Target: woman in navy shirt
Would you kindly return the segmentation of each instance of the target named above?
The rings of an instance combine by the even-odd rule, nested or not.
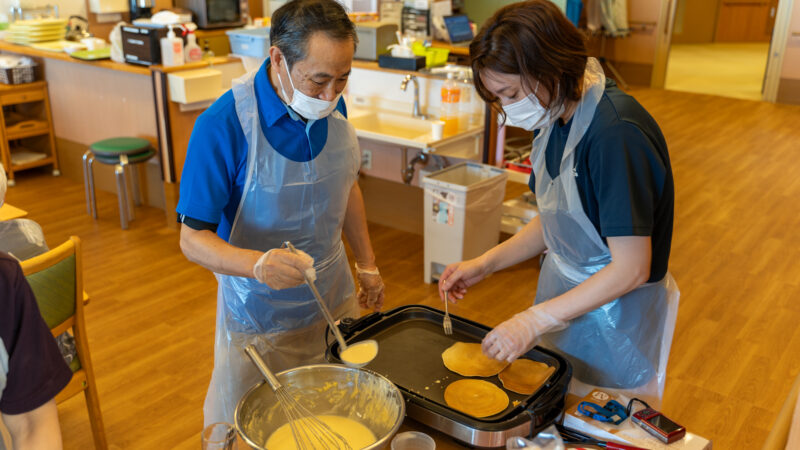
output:
[[[512,238],[475,259],[449,265],[439,280],[441,295],[448,291],[451,299],[463,299],[467,289],[491,273],[548,251],[540,274],[534,305],[496,327],[483,341],[484,353],[497,359],[513,361],[539,342],[564,354],[574,367],[573,391],[583,395],[591,385],[622,390],[657,401],[661,398],[679,293],[667,270],[673,222],[674,189],[666,142],[653,118],[631,97],[619,90],[614,82],[606,79],[598,60],[588,57],[583,36],[549,0],[534,0],[505,6],[487,21],[470,46],[475,82],[479,95],[501,113],[507,124],[536,132],[532,150],[533,172],[529,183],[537,199],[540,214]]]

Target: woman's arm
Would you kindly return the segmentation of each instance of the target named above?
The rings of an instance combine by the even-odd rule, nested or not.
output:
[[[565,328],[568,321],[595,309],[627,293],[644,283],[649,277],[651,257],[650,237],[627,236],[607,238],[613,261],[579,285],[559,296],[542,303],[537,304],[519,313],[499,325],[486,336],[482,343],[483,352],[488,356],[500,360],[512,361],[532,347],[540,335]]]
[[[547,311],[561,321],[568,321],[593,310],[629,292],[643,284],[648,280],[650,274],[651,256],[651,238],[647,236],[608,237],[607,240],[613,261],[579,285],[563,294],[548,301]]]
[[[537,215],[517,233],[507,240],[474,259],[448,265],[440,277],[439,286],[440,296],[444,300],[444,291],[450,291],[450,299],[454,300],[463,298],[468,287],[474,285],[490,274],[531,258],[543,252],[546,248],[540,219]]]

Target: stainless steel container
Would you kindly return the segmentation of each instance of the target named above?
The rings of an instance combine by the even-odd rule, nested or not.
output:
[[[372,371],[331,364],[321,364],[298,367],[275,375],[285,388],[295,395],[297,400],[315,415],[328,414],[352,418],[367,426],[376,436],[378,442],[366,448],[376,449],[385,448],[400,426],[405,416],[405,403],[399,389],[386,378]],[[240,400],[235,413],[235,426],[245,441],[254,448],[263,450],[268,437],[287,421],[274,392],[264,381],[250,388]]]

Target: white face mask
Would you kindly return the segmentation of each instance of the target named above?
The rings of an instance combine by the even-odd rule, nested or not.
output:
[[[294,87],[290,74],[291,70],[287,63],[287,74],[289,74],[289,82],[293,92],[292,101],[287,105],[293,110],[301,116],[310,120],[317,120],[326,117],[334,111],[342,94],[340,92],[332,101],[328,101],[310,97],[303,93],[298,89]],[[278,79],[284,99],[288,98],[282,82],[280,74],[278,72]]]
[[[506,115],[506,125],[517,127],[530,131],[543,128],[552,124],[563,112],[565,106],[561,105],[557,114],[553,115],[551,111],[542,106],[535,94],[538,89],[539,84],[538,82],[533,92],[521,100],[509,105],[503,106],[503,109]]]

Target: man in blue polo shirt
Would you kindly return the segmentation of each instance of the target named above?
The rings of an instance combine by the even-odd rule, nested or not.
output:
[[[181,247],[187,258],[213,271],[219,282],[214,370],[205,405],[205,423],[232,422],[235,406],[245,391],[258,381],[259,375],[241,350],[253,343],[273,372],[324,360],[326,324],[310,289],[304,285],[304,273],[316,278],[316,286],[335,317],[358,316],[353,281],[341,237],[343,230],[354,252],[359,283],[358,304],[378,310],[383,303],[383,285],[368,236],[362,195],[356,182],[361,158],[353,127],[347,122],[341,94],[348,79],[357,38],[353,24],[335,0],[292,0],[272,14],[269,59],[256,71],[236,81],[229,91],[197,119],[189,145],[177,210],[181,224]],[[282,246],[288,240],[300,251],[296,254]]]

